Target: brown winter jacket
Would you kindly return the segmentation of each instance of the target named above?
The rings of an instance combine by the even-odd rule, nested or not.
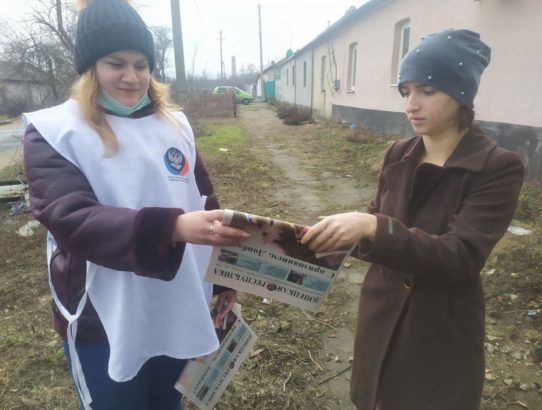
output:
[[[182,261],[185,243],[172,244],[170,240],[176,217],[184,212],[181,208],[144,208],[140,210],[117,208],[100,204],[86,178],[79,169],[53,149],[33,126],[29,125],[24,136],[24,161],[33,215],[52,233],[58,245],[57,251],[53,254],[50,265],[52,282],[61,301],[70,312],[74,313],[84,290],[86,274],[86,260],[118,270],[134,272],[139,275],[165,280],[173,279]],[[77,341],[106,341],[105,331],[89,299],[78,322]],[[206,209],[218,209],[219,205],[209,176],[199,155],[196,151],[195,177],[200,193],[207,196]],[[66,337],[67,323],[53,302],[54,326],[62,337]],[[215,293],[227,289],[215,285]]]
[[[374,410],[378,394],[381,410],[479,410],[484,374],[484,297],[479,273],[492,249],[505,232],[512,218],[523,179],[523,166],[518,155],[501,148],[478,130],[471,130],[464,137],[442,168],[428,163],[418,165],[424,150],[422,138],[416,137],[396,142],[387,151],[381,173],[376,197],[368,210],[377,216],[377,230],[374,242],[360,243],[360,257],[372,263],[361,290],[351,384],[351,397],[359,410]]]

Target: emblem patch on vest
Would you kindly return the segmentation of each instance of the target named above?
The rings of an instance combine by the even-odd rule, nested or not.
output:
[[[189,164],[187,159],[185,155],[177,148],[171,147],[165,152],[164,159],[167,170],[172,174],[176,176],[185,176],[189,170]]]

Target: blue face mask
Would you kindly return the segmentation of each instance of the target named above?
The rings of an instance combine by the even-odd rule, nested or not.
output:
[[[99,98],[99,104],[103,109],[116,115],[123,116],[128,116],[151,103],[151,100],[147,91],[145,94],[134,106],[128,107],[120,103],[103,90],[101,90]]]

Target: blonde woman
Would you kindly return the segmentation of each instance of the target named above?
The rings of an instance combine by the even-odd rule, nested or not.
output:
[[[213,289],[202,281],[201,275],[208,258],[210,245],[233,245],[247,238],[245,232],[221,225],[222,215],[210,179],[195,146],[192,131],[184,115],[170,108],[167,88],[150,77],[154,66],[154,50],[152,36],[138,13],[124,0],[96,0],[84,2],[78,21],[75,54],[76,67],[80,76],[75,85],[72,98],[58,106],[23,115],[27,125],[24,150],[32,213],[48,230],[47,250],[50,284],[55,303],[53,307],[55,328],[63,339],[65,351],[83,407],[95,409],[125,409],[172,410],[181,408],[180,394],[173,387],[185,364],[185,359],[204,355],[216,350],[218,343],[207,306]],[[216,289],[220,306],[228,306],[217,320],[229,313],[236,299],[234,290]]]

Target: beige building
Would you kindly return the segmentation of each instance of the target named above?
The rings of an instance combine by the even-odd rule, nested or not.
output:
[[[402,102],[396,91],[395,82],[400,57],[424,35],[448,28],[466,28],[481,33],[481,37],[492,49],[492,60],[483,77],[476,103],[476,111],[481,120],[542,127],[542,104],[538,103],[542,84],[535,84],[535,80],[542,69],[542,1],[535,0],[372,0],[354,12],[359,16],[354,22],[344,27],[335,37],[334,53],[342,69],[339,73],[344,86],[335,95],[332,104],[378,110],[402,111]],[[355,77],[351,78],[352,49],[356,51],[356,63]]]
[[[542,102],[542,84],[538,79],[542,66],[542,0],[370,0],[356,9],[349,10],[343,17],[301,50],[304,55],[312,49],[312,107],[316,114],[391,133],[411,136],[412,132],[403,112],[403,102],[397,91],[396,80],[398,66],[403,55],[419,41],[422,36],[449,28],[464,28],[479,32],[483,41],[492,48],[492,61],[484,73],[475,105],[477,117],[485,131],[502,145],[521,153],[528,170],[528,177],[542,182]],[[291,95],[284,100],[292,101]]]

